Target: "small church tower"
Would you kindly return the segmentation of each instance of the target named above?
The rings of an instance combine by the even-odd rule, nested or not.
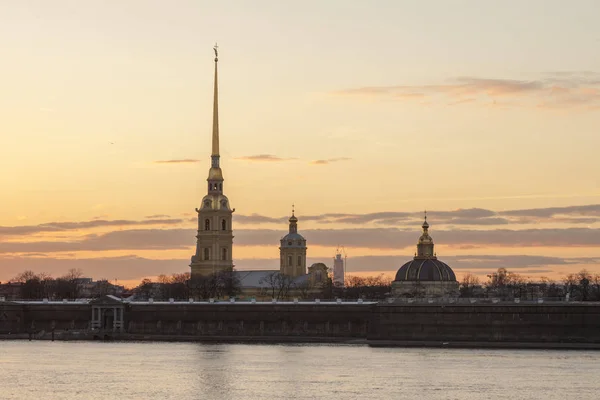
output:
[[[219,139],[218,95],[218,47],[214,45],[215,59],[213,113],[211,167],[209,171],[207,182],[207,194],[202,200],[201,207],[196,209],[198,216],[198,223],[196,252],[191,259],[191,279],[233,269],[232,252],[233,237],[232,226],[232,213],[236,210],[231,208],[228,199],[223,193],[223,175],[220,166]]]
[[[285,275],[295,278],[306,274],[306,253],[307,249],[306,245],[306,241],[303,236],[298,233],[297,226],[298,219],[294,214],[294,208],[292,208],[292,215],[289,220],[289,233],[280,240],[280,272]]]

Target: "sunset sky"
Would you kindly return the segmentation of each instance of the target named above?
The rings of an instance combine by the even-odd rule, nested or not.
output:
[[[393,273],[414,254],[423,213],[427,209],[438,256],[461,276],[468,271],[483,276],[501,266],[531,277],[549,276],[555,279],[583,268],[600,274],[600,23],[600,3],[595,0],[489,0],[267,1],[17,0],[0,2],[0,267],[0,282],[26,269],[61,275],[70,268],[81,268],[87,276],[130,282],[163,273],[186,272],[195,247],[196,208],[205,192],[210,156],[214,43],[219,42],[221,164],[225,179],[224,191],[235,209],[233,258],[238,269],[278,268],[278,240],[286,231],[292,203],[296,205],[300,233],[307,237],[309,262],[325,261],[331,267],[336,246],[346,246],[349,273]]]

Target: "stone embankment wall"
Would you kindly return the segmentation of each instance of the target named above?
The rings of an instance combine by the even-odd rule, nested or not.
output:
[[[126,331],[131,334],[153,335],[218,336],[290,336],[366,338],[368,323],[372,313],[372,306],[367,305],[307,304],[257,304],[173,304],[167,305],[145,304],[131,304],[125,314]]]
[[[80,330],[84,330],[88,329],[91,313],[91,307],[87,304],[76,303],[72,302],[60,303],[44,303],[40,302],[24,303],[20,303],[0,302],[0,334],[9,334],[36,332],[44,331],[49,332],[53,330],[59,331]]]
[[[313,339],[366,340],[370,343],[445,342],[497,343],[576,343],[600,344],[600,304],[568,303],[518,304],[510,303],[488,304],[374,304],[258,303],[254,304],[202,303],[124,303],[124,332],[115,334],[109,330],[93,333],[89,328],[92,315],[92,305],[83,303],[0,303],[0,334],[4,337],[31,334],[41,338],[40,332],[58,332],[77,333],[80,338],[112,337],[124,339],[193,340],[228,338],[262,338],[276,341],[280,338],[297,339]]]
[[[559,343],[600,343],[600,304],[570,303],[552,303],[519,305],[520,304],[508,304],[479,305],[423,304],[414,305],[380,304],[375,308],[369,328],[368,340],[417,341],[506,342]]]

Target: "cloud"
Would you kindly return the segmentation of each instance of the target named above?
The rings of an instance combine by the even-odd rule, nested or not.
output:
[[[284,158],[269,154],[261,154],[257,155],[253,155],[238,157],[234,159],[238,160],[254,162],[281,162],[286,161],[295,160],[295,158]]]
[[[575,206],[561,207],[540,208],[534,209],[523,209],[504,211],[499,212],[500,215],[515,216],[546,218],[560,215],[581,216],[596,216],[600,217],[600,204],[596,204],[592,205]]]
[[[194,229],[134,229],[87,235],[81,238],[66,238],[61,241],[55,241],[0,242],[0,254],[13,253],[40,253],[121,250],[169,250],[194,248],[196,231]],[[505,229],[483,230],[454,229],[446,230],[432,230],[431,234],[436,244],[459,248],[466,246],[518,248],[519,247],[600,247],[600,229],[582,228],[567,228],[565,229],[536,229],[514,230]],[[302,229],[301,234],[308,240],[309,246],[320,246],[335,247],[341,243],[348,248],[357,247],[378,250],[387,250],[413,248],[420,234],[420,229],[409,230],[394,228],[351,228],[347,229]],[[235,229],[235,246],[276,246],[287,230],[283,227],[279,229]]]
[[[170,160],[162,160],[154,161],[155,164],[180,164],[197,163],[201,160],[198,159],[174,159]]]
[[[6,281],[26,270],[31,270],[38,273],[45,272],[55,277],[63,275],[71,268],[81,269],[84,275],[98,279],[141,280],[142,277],[183,272],[189,272],[189,260],[175,259],[158,260],[130,255],[119,257],[77,258],[78,259],[46,258],[23,256],[4,258],[0,258],[0,281]]]
[[[325,165],[336,162],[352,160],[348,157],[336,157],[338,158],[334,158],[315,160],[311,161],[310,164],[315,165]]]
[[[255,213],[250,215],[234,215],[234,223],[247,224],[258,224],[271,223],[280,224],[285,223],[287,218],[285,217],[276,218],[264,216]]]
[[[61,276],[72,268],[80,268],[86,276],[98,279],[141,280],[142,277],[184,272],[189,272],[189,259],[169,259],[159,260],[129,255],[116,257],[74,258],[69,259],[24,255],[22,256],[0,256],[0,281],[7,281],[23,271],[45,272],[55,276]],[[582,258],[567,258],[521,255],[468,255],[466,256],[446,256],[440,258],[452,267],[459,280],[466,271],[482,275],[490,273],[501,267],[522,274],[534,274],[558,272],[559,276],[573,271],[585,267],[593,273],[600,273],[597,267],[600,259],[592,257]],[[347,275],[363,273],[387,271],[392,274],[412,257],[409,253],[387,256],[369,256],[347,257]],[[235,259],[237,270],[278,269],[280,261],[276,258]],[[331,267],[333,262],[326,257],[307,257],[307,266],[320,261]]]
[[[438,226],[445,225],[500,226],[511,224],[531,224],[548,223],[571,224],[592,224],[600,221],[600,205],[587,205],[555,208],[545,208],[522,210],[496,211],[478,208],[448,210],[435,210],[427,212],[430,222]],[[383,212],[360,214],[352,214],[348,213],[340,214],[329,213],[317,215],[297,215],[301,221],[316,221],[329,224],[343,224],[362,225],[371,223],[386,226],[398,226],[413,227],[420,224],[423,219],[423,212],[390,212]],[[235,221],[244,224],[280,223],[288,217],[272,217],[253,214],[251,216],[235,215]]]
[[[600,73],[589,72],[572,72],[548,74],[540,79],[532,80],[500,79],[472,77],[460,77],[452,79],[447,83],[422,85],[405,85],[351,88],[337,91],[333,94],[348,96],[386,97],[395,99],[441,101],[448,105],[455,105],[469,103],[476,103],[497,105],[496,100],[500,98],[514,99],[511,105],[533,106],[541,108],[593,108],[600,105]]]
[[[90,221],[74,222],[50,222],[37,225],[11,226],[10,227],[0,226],[0,236],[12,236],[31,235],[44,232],[60,232],[74,230],[89,229],[101,227],[114,227],[123,226],[146,225],[174,225],[182,223],[183,219],[149,219],[140,221],[132,220],[111,220],[95,219]]]
[[[157,214],[153,215],[145,216],[145,218],[150,219],[167,218],[171,217],[170,216],[165,214]]]

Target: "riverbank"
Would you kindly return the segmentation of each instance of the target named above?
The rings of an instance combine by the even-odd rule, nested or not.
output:
[[[85,333],[79,332],[55,332],[54,336],[50,333],[34,335],[30,338],[29,334],[8,334],[0,335],[0,340],[37,341],[105,341],[128,342],[177,342],[218,343],[229,344],[233,343],[256,344],[338,344],[370,346],[376,348],[443,348],[466,349],[519,349],[526,350],[530,349],[547,350],[600,350],[600,343],[583,343],[521,342],[458,341],[433,341],[411,340],[407,341],[387,340],[370,340],[363,338],[321,337],[283,336],[202,336],[180,335],[152,335]]]

